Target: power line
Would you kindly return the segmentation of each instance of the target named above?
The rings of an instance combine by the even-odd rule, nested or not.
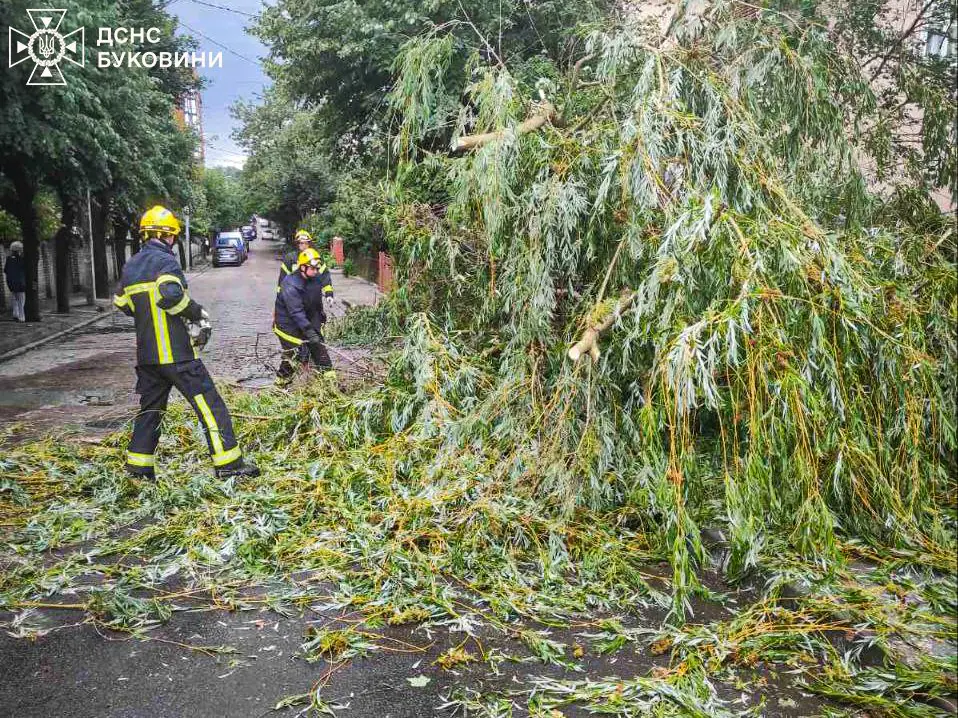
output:
[[[206,147],[214,152],[225,154],[231,154],[245,159],[248,158],[248,155],[233,150],[220,147],[211,142],[206,142]]]
[[[232,8],[219,5],[201,0],[189,0],[190,2],[212,8],[234,13],[240,15],[252,18],[258,17],[254,14]]]
[[[191,27],[180,19],[180,24],[188,30],[197,34],[216,45],[244,60],[259,67],[263,67],[260,61],[252,59],[236,51],[224,44]]]

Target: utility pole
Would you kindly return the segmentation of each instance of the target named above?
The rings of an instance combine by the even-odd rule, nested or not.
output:
[[[95,279],[94,244],[92,222],[92,213],[91,194],[89,188],[87,190],[87,218],[88,240],[90,271],[90,279],[89,288],[87,292],[87,305],[95,305],[95,294],[96,290]]]

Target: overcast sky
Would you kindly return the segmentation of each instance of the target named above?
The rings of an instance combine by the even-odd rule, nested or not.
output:
[[[259,12],[263,4],[257,0],[171,0],[167,6],[169,13],[179,16],[181,33],[192,35],[198,42],[198,52],[223,52],[223,67],[214,69],[198,68],[198,73],[207,81],[202,93],[203,122],[206,141],[206,166],[242,166],[245,156],[230,136],[236,122],[230,117],[229,108],[236,99],[256,100],[270,83],[257,61],[266,56],[267,50],[256,38],[248,34],[245,28],[253,22],[252,16]]]

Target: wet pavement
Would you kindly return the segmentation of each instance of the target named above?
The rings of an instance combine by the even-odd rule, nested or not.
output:
[[[304,695],[315,692],[337,715],[386,718],[457,715],[445,704],[460,691],[507,696],[542,678],[565,680],[617,680],[667,670],[670,657],[637,644],[603,656],[593,648],[585,629],[550,630],[549,637],[581,653],[572,667],[539,662],[516,635],[478,626],[473,637],[443,628],[409,625],[368,630],[371,644],[367,655],[346,661],[308,660],[302,646],[310,629],[359,627],[355,614],[341,614],[314,604],[298,615],[284,616],[268,609],[183,611],[139,639],[82,621],[81,613],[73,611],[43,611],[49,632],[30,641],[0,636],[0,715],[36,718],[47,716],[149,718],[296,716],[309,705]],[[760,709],[762,715],[789,717],[821,715],[822,702],[797,687],[790,676],[759,667],[741,671],[734,681],[715,681],[716,693],[735,710]],[[440,656],[458,645],[477,660],[446,670],[436,663]],[[512,716],[530,716],[523,695],[514,695]],[[593,714],[573,704],[558,714],[566,718]],[[663,615],[643,616],[641,622],[658,625]]]
[[[137,398],[133,391],[135,348],[132,319],[110,310],[100,320],[0,364],[0,429],[17,423],[24,430],[20,436],[34,436],[54,428],[80,434],[100,432],[124,424],[135,410]],[[279,274],[278,254],[282,245],[272,242],[253,242],[249,261],[239,267],[204,268],[188,275],[191,294],[211,312],[214,328],[212,340],[201,356],[217,381],[236,383],[249,389],[271,384],[278,361],[278,344],[271,328],[276,279]],[[330,312],[335,316],[344,312],[347,301],[351,305],[374,304],[379,293],[373,284],[353,277],[345,278],[335,269],[332,277],[338,299]],[[333,352],[333,364],[349,361]]]

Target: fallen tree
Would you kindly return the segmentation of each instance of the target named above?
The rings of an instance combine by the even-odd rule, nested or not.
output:
[[[672,557],[677,610],[695,581],[694,568],[705,555],[698,535],[704,526],[720,524],[732,543],[728,571],[741,577],[767,555],[784,549],[817,561],[838,557],[840,543],[853,538],[884,546],[920,546],[941,556],[954,549],[955,343],[948,326],[955,300],[954,237],[921,192],[901,190],[894,210],[868,189],[859,167],[875,146],[874,125],[867,145],[850,117],[867,118],[874,94],[857,65],[834,50],[821,31],[776,12],[735,13],[734,4],[712,3],[696,17],[679,16],[668,42],[652,45],[630,29],[593,33],[570,71],[496,63],[462,78],[449,40],[439,32],[406,44],[393,94],[400,160],[389,196],[388,240],[401,265],[395,315],[408,329],[406,373],[413,390],[389,399],[392,427],[422,437],[442,436],[451,453],[489,462],[488,477],[569,517],[578,508],[628,507]],[[436,134],[454,125],[451,145],[467,154],[436,153]],[[931,220],[921,226],[902,220],[914,211]],[[548,123],[554,104],[564,123]],[[535,109],[546,94],[548,113]]]

